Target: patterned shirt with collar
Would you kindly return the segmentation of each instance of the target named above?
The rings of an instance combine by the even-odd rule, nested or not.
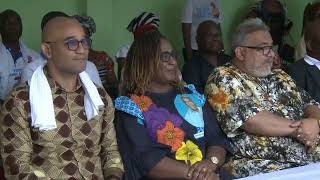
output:
[[[101,179],[108,176],[113,172],[119,170],[124,170],[118,149],[113,121],[114,117],[114,108],[111,99],[103,88],[97,88],[105,105],[105,107],[94,120],[87,121],[84,110],[84,91],[80,82],[74,92],[67,92],[56,82],[46,74],[52,93],[57,126],[55,130],[41,131],[30,127],[31,117],[30,113],[29,88],[27,84],[23,84],[15,89],[2,107],[1,122],[1,153],[3,160],[6,177],[9,179],[35,178],[44,179]]]
[[[279,69],[275,70],[268,76],[264,78],[257,78],[249,75],[243,72],[234,65],[230,64],[226,66],[217,68],[210,76],[205,90],[208,100],[213,108],[218,112],[217,118],[220,125],[223,130],[231,140],[235,154],[232,160],[228,165],[233,175],[238,178],[254,175],[260,173],[265,173],[273,171],[307,164],[311,162],[316,162],[320,160],[320,145],[314,154],[307,154],[303,145],[291,138],[287,137],[274,137],[260,136],[247,133],[241,129],[241,126],[249,119],[264,110],[271,112],[274,114],[293,120],[298,120],[304,117],[303,109],[309,105],[319,105],[303,90],[298,88],[290,77],[286,73]]]

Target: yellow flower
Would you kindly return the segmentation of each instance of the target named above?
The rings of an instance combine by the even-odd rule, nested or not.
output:
[[[320,153],[320,148],[319,144],[316,148],[316,152],[319,153]]]
[[[34,170],[34,173],[37,177],[42,178],[46,177],[45,173],[39,170]]]
[[[264,136],[259,136],[261,137],[257,137],[257,143],[261,145],[266,146],[268,142],[269,139]]]
[[[280,167],[273,164],[272,164],[267,167],[273,171],[281,169],[280,168]]]
[[[236,87],[234,90],[235,94],[235,96],[240,96],[241,95],[241,91],[240,88]]]
[[[176,153],[176,157],[174,157],[178,160],[184,160],[187,165],[189,160],[192,166],[195,163],[202,160],[203,156],[202,157],[202,153],[198,146],[191,141],[189,140],[188,139],[186,143],[182,142],[182,146],[178,149]]]
[[[285,82],[290,81],[289,77],[286,73],[285,75],[282,71],[282,73],[280,73],[280,76],[278,76],[280,80],[285,81]]]

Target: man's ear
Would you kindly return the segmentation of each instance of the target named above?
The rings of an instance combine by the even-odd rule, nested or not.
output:
[[[47,59],[50,59],[52,56],[51,48],[49,44],[45,43],[42,43],[41,45],[41,49],[42,53],[46,56]]]
[[[235,48],[234,52],[235,50],[235,54],[236,58],[240,60],[240,61],[244,61],[245,59],[244,52],[243,48],[239,47]]]

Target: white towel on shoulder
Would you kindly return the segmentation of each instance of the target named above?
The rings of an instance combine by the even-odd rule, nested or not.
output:
[[[47,79],[43,71],[44,64],[36,69],[31,78],[30,85],[30,90],[29,94],[31,110],[31,118],[32,120],[31,125],[33,128],[37,128],[42,131],[46,131],[51,130],[57,128],[54,110],[52,95],[50,87]],[[85,91],[84,100],[84,106],[86,114],[87,120],[91,120],[98,115],[99,111],[104,105],[96,87],[86,72],[79,73],[81,82]]]

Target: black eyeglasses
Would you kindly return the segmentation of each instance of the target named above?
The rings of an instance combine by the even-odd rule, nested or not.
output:
[[[84,38],[80,40],[78,40],[74,38],[68,39],[64,41],[64,43],[67,47],[69,50],[76,51],[78,48],[80,43],[81,43],[83,48],[85,49],[89,49],[90,48],[92,44],[92,40],[90,38],[86,37],[87,38]],[[56,43],[58,42],[54,42],[47,41],[47,42],[44,43]]]
[[[176,52],[172,51],[174,52],[170,52],[166,51],[165,52],[161,52],[160,55],[160,60],[163,62],[169,62],[172,57],[174,60],[177,60],[177,56]]]
[[[263,47],[255,46],[239,46],[242,47],[256,50],[260,52],[262,52],[262,54],[266,56],[270,54],[271,51],[273,51],[272,46],[261,46]]]

